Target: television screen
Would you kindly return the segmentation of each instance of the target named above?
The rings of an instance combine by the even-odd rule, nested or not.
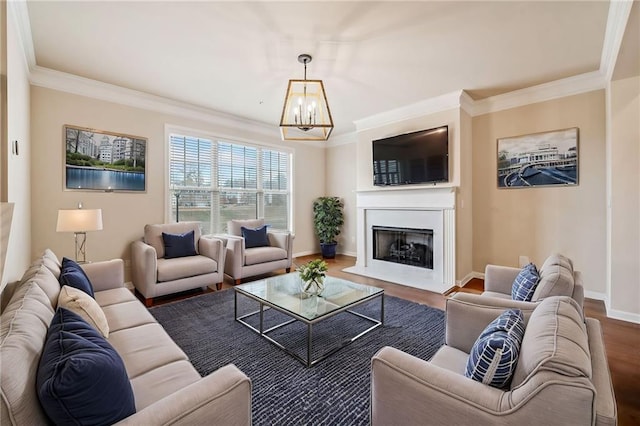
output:
[[[445,125],[437,128],[419,131],[372,141],[373,161],[373,175],[374,185],[381,186],[444,182],[448,182],[448,126]]]

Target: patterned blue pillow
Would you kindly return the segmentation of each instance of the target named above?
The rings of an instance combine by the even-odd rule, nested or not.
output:
[[[497,388],[504,388],[508,386],[516,367],[525,328],[522,312],[518,309],[511,309],[506,311],[488,325],[475,342],[472,348],[466,365],[465,376]]]
[[[512,299],[519,301],[531,301],[533,295],[539,281],[539,274],[536,267],[533,263],[530,263],[523,268],[517,276],[512,285]]]

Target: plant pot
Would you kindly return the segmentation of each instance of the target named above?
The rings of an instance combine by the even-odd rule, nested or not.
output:
[[[324,285],[323,278],[319,278],[314,280],[306,282],[303,282],[303,292],[311,296],[320,296],[323,291],[325,287]]]
[[[337,242],[334,242],[330,243],[320,243],[322,257],[326,259],[334,259],[336,254],[336,250]]]

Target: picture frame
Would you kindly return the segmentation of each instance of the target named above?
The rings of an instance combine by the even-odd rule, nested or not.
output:
[[[579,137],[579,130],[576,126],[571,128],[497,139],[497,178],[498,188],[505,189],[538,187],[577,186],[579,174],[579,153],[578,149]]]
[[[146,192],[146,159],[147,139],[142,137],[69,125],[63,125],[64,172],[64,190],[86,191],[123,192]]]

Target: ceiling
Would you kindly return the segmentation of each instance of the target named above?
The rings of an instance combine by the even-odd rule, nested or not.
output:
[[[609,7],[608,1],[482,1],[376,2],[362,1],[298,2],[264,1],[251,2],[119,1],[27,1],[36,65],[107,83],[278,126],[288,79],[303,77],[303,66],[296,60],[300,53],[310,53],[314,59],[308,66],[308,79],[323,79],[336,128],[333,135],[355,130],[353,121],[461,89],[466,90],[475,100],[600,69]]]

